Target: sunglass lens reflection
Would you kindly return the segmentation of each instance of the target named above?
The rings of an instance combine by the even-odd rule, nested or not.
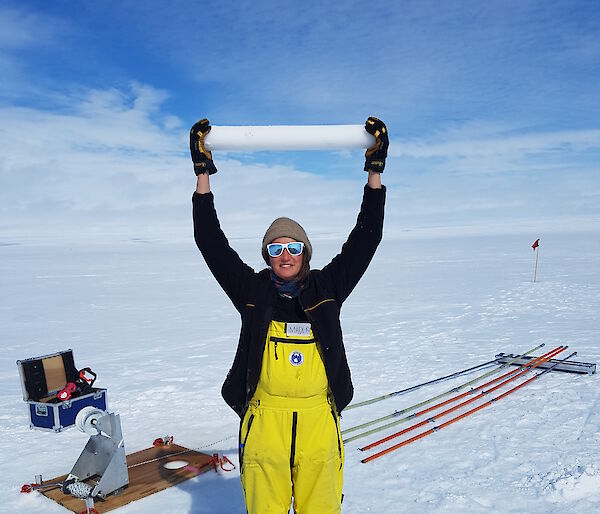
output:
[[[269,245],[268,246],[268,252],[271,257],[276,257],[280,256],[283,251],[283,245],[279,244],[271,244]]]
[[[289,243],[287,247],[288,251],[291,255],[297,255],[301,254],[302,250],[302,243],[298,242],[294,243]]]

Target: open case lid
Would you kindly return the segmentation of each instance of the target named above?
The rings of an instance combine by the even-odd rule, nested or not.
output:
[[[73,353],[71,349],[64,351],[39,357],[25,359],[17,361],[22,383],[23,397],[25,401],[30,400],[38,401],[43,398],[54,394],[65,387],[67,382],[74,382],[77,378],[79,374],[74,364]]]

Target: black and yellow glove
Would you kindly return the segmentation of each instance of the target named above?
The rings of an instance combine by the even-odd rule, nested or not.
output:
[[[211,175],[217,172],[217,171],[212,158],[212,153],[204,148],[204,139],[211,129],[210,123],[208,119],[204,118],[192,126],[190,133],[190,147],[191,157],[194,164],[194,171],[197,176],[201,174],[208,173]]]
[[[374,146],[366,150],[365,157],[366,158],[364,170],[380,173],[385,169],[385,162],[389,145],[389,139],[386,125],[380,119],[373,117],[369,117],[365,124],[365,130],[376,138],[376,142]]]

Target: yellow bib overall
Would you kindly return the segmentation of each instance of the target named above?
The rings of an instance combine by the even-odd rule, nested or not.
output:
[[[289,323],[273,321],[269,325],[258,386],[240,427],[240,469],[246,504],[249,514],[288,514],[293,495],[295,514],[332,514],[341,512],[342,484],[344,453],[336,410],[328,395],[328,384],[323,362],[309,323]]]

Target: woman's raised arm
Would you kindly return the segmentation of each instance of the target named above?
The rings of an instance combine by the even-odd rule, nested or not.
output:
[[[372,189],[382,189],[381,174],[378,172],[369,171],[368,180],[367,182],[368,186]]]
[[[341,251],[323,270],[328,276],[336,292],[336,301],[340,306],[356,285],[366,270],[382,237],[385,197],[386,190],[381,181],[381,174],[384,170],[389,142],[387,128],[381,120],[370,116],[365,123],[365,129],[375,137],[377,143],[366,151],[364,170],[369,173],[360,212],[355,227],[351,232]]]
[[[193,125],[190,131],[190,150],[191,156],[194,166],[194,171],[198,178],[196,192],[200,194],[204,194],[210,192],[210,186],[209,175],[216,173],[217,171],[212,158],[212,153],[205,148],[204,144],[204,140],[211,129],[210,123],[208,119],[204,118]]]
[[[209,175],[205,173],[203,174],[199,174],[197,178],[196,192],[199,194],[205,194],[210,192],[210,184]]]
[[[194,235],[196,243],[213,275],[239,311],[244,307],[246,301],[245,293],[248,289],[249,281],[253,280],[255,275],[254,270],[244,263],[238,255],[230,246],[227,239],[220,226],[215,209],[213,196],[210,190],[209,175],[217,172],[211,153],[204,148],[203,139],[210,131],[210,125],[208,119],[203,119],[194,125],[190,132],[190,149],[197,180],[196,192],[193,196]]]

